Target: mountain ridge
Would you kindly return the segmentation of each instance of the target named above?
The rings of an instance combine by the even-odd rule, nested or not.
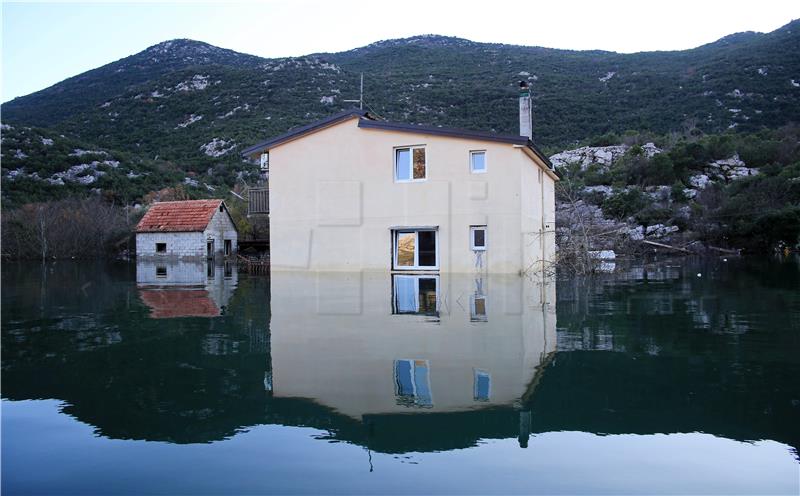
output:
[[[539,146],[553,152],[584,142],[591,137],[634,130],[662,135],[694,129],[699,133],[748,132],[775,128],[796,121],[800,111],[800,23],[797,19],[770,33],[738,33],[690,50],[623,53],[596,50],[580,51],[479,42],[456,37],[431,34],[379,41],[346,51],[267,59],[188,39],[168,40],[1,105],[3,123],[19,128],[41,128],[41,136],[64,136],[100,149],[113,150],[128,158],[122,169],[134,172],[141,165],[190,178],[203,176],[214,184],[231,184],[254,177],[258,168],[241,160],[238,152],[249,145],[353,106],[343,100],[358,99],[359,74],[365,73],[365,108],[388,120],[517,134],[517,83],[525,79],[533,88],[534,138]],[[54,172],[53,163],[75,167],[75,159],[30,152],[3,143],[3,176]],[[121,178],[114,188],[132,187],[125,197],[136,196],[141,189]],[[23,184],[4,180],[4,193]],[[55,194],[57,186],[47,185],[48,194]],[[25,137],[13,146],[25,148]]]

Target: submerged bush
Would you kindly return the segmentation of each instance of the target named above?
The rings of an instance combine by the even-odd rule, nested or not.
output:
[[[128,211],[123,207],[105,202],[98,198],[64,200],[27,204],[17,209],[3,212],[2,225],[3,255],[13,258],[100,258],[114,254],[128,242],[139,216]]]

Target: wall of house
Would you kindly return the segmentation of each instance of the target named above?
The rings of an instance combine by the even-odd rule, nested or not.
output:
[[[203,235],[205,240],[214,239],[215,256],[220,257],[224,257],[224,240],[229,239],[232,243],[232,250],[231,255],[235,255],[238,250],[238,235],[235,226],[227,212],[221,212],[217,210],[214,215]],[[205,241],[203,245],[205,251]]]
[[[272,315],[271,322],[272,391],[275,396],[309,398],[358,420],[369,414],[427,412],[453,412],[513,405],[535,385],[535,378],[556,348],[555,285],[552,280],[540,280],[508,274],[489,274],[479,280],[486,299],[486,320],[479,322],[471,320],[469,300],[476,290],[476,278],[470,274],[441,273],[439,277],[439,317],[392,314],[392,276],[386,272],[366,271],[359,273],[296,271],[277,271],[271,275]],[[429,404],[422,406],[399,402],[394,373],[396,360],[417,360],[426,362]],[[490,375],[491,389],[488,398],[476,399],[474,394],[476,370]]]
[[[142,258],[164,259],[189,258],[205,258],[206,254],[206,246],[203,232],[166,232],[164,233],[137,233],[136,238],[136,249],[137,257]],[[156,253],[156,243],[166,243],[166,254]]]
[[[520,167],[520,182],[523,193],[520,198],[523,265],[525,272],[531,272],[552,271],[555,257],[555,180],[539,168],[527,166],[524,162]]]
[[[373,129],[359,129],[354,118],[270,150],[271,270],[388,270],[391,266],[391,228],[437,226],[440,271],[473,272],[478,262],[489,272],[516,273],[525,268],[526,248],[523,232],[533,228],[523,221],[523,203],[540,194],[526,187],[523,181],[523,170],[537,171],[537,167],[526,155],[523,149],[510,144]],[[427,181],[397,184],[394,179],[394,151],[396,147],[426,145]],[[470,247],[469,228],[473,225],[487,225],[487,249],[479,261]],[[470,173],[469,154],[471,150],[486,150],[487,173],[477,174]],[[541,206],[531,212],[532,220],[541,214]]]

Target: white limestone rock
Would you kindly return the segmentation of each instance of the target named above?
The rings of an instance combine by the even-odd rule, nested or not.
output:
[[[728,181],[731,181],[759,174],[757,169],[747,167],[745,163],[740,158],[738,154],[736,154],[727,159],[713,161],[708,164],[708,168],[716,172]]]
[[[188,126],[203,119],[203,115],[199,115],[191,114],[187,120],[183,122],[178,124],[175,128],[176,129],[189,127]]]
[[[573,164],[580,164],[581,171],[585,171],[590,165],[595,164],[602,166],[610,166],[614,161],[623,156],[629,147],[626,145],[614,145],[616,146],[596,147],[583,147],[571,150],[567,150],[551,156],[550,160],[555,168],[563,167]]]
[[[174,89],[176,91],[182,91],[186,92],[203,90],[207,88],[209,84],[208,75],[201,75],[197,74],[192,77],[192,79],[182,82],[175,86]]]
[[[604,197],[612,195],[613,189],[611,186],[603,185],[596,185],[594,186],[587,186],[583,188],[583,193],[587,194],[598,193]]]
[[[697,174],[699,175],[694,175],[689,178],[689,182],[691,186],[695,189],[705,189],[711,181],[708,175],[704,174]]]
[[[218,138],[214,138],[211,142],[201,145],[200,148],[207,156],[214,157],[219,157],[226,154],[235,148],[236,144],[232,140],[229,141]]]
[[[644,228],[641,225],[627,229],[627,234],[630,239],[634,241],[640,241],[644,239]]]
[[[601,82],[605,83],[615,76],[616,72],[614,71],[608,71],[605,76],[598,78]]]
[[[662,224],[657,224],[648,226],[644,234],[649,237],[660,238],[672,233],[676,232],[680,229],[676,226],[666,226]]]
[[[615,260],[616,255],[614,250],[600,250],[596,251],[589,251],[589,257],[593,259],[600,260]]]

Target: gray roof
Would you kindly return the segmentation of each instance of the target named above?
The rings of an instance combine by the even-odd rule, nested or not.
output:
[[[246,156],[261,150],[265,150],[340,121],[355,117],[359,117],[358,127],[368,129],[377,129],[452,137],[485,141],[503,142],[527,147],[552,169],[552,165],[547,157],[536,147],[532,141],[525,136],[504,135],[490,132],[431,126],[426,126],[377,120],[366,111],[354,109],[338,113],[316,122],[295,129],[245,149],[241,154]]]

